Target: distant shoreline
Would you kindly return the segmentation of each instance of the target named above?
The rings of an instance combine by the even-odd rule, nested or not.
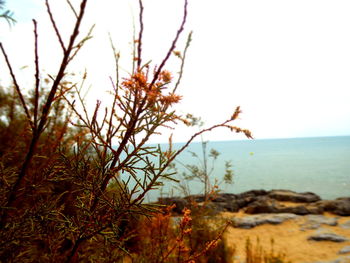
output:
[[[304,192],[300,193],[289,190],[280,189],[270,190],[271,191],[261,190],[252,190],[238,194],[220,193],[210,196],[209,199],[202,195],[192,195],[184,197],[173,197],[159,198],[157,203],[165,205],[171,205],[175,204],[174,212],[180,214],[185,207],[191,206],[194,202],[198,204],[206,203],[209,209],[211,209],[213,214],[217,214],[223,212],[234,212],[243,211],[248,214],[275,213],[289,213],[298,215],[321,214],[328,212],[336,215],[345,216],[350,216],[350,197],[342,197],[332,200],[322,200],[321,197],[314,193],[310,192]]]

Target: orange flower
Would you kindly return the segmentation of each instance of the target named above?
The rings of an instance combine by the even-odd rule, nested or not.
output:
[[[162,96],[160,99],[160,102],[163,104],[170,105],[174,103],[178,103],[181,99],[182,97],[179,95],[172,93],[166,96]]]
[[[172,80],[172,76],[170,72],[166,70],[162,71],[160,74],[160,78],[163,82],[167,83],[171,81]]]
[[[174,53],[173,51],[174,55],[180,58],[181,58],[181,52],[179,51],[174,51]]]

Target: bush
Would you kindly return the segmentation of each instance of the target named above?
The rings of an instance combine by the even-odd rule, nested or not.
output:
[[[181,80],[182,72],[191,34],[182,54],[174,49],[184,28],[187,16],[187,0],[184,5],[184,12],[180,26],[163,60],[154,68],[142,62],[143,4],[140,0],[140,25],[139,38],[136,42],[131,73],[123,78],[119,77],[119,55],[115,52],[117,79],[113,80],[112,104],[101,113],[101,102],[97,102],[91,117],[76,83],[72,82],[67,72],[67,67],[77,56],[84,43],[91,38],[91,29],[83,39],[79,34],[88,0],[81,0],[78,10],[68,1],[72,14],[76,18],[68,43],[64,43],[48,1],[46,3],[50,19],[63,53],[62,59],[56,75],[41,79],[45,74],[40,71],[37,28],[37,24],[34,19],[35,51],[35,71],[34,88],[28,96],[24,95],[5,49],[0,42],[0,47],[12,78],[15,95],[9,92],[1,93],[1,137],[2,143],[0,165],[1,177],[0,260],[6,262],[117,262],[133,251],[133,242],[138,234],[129,226],[152,215],[154,220],[161,216],[159,207],[143,202],[147,193],[160,186],[165,179],[175,180],[167,169],[177,156],[198,136],[217,127],[226,127],[251,137],[250,132],[231,125],[240,113],[239,106],[230,118],[217,125],[201,130],[192,136],[181,149],[174,151],[169,138],[169,148],[165,151],[158,147],[151,147],[146,144],[150,137],[162,127],[168,127],[180,122],[188,123],[187,119],[177,115],[172,106],[182,99],[176,92]],[[180,241],[177,240],[178,257],[176,262],[189,262],[200,255],[195,252],[180,250],[187,244],[179,242],[185,239],[189,227],[183,220],[180,226]],[[176,78],[164,68],[169,58],[174,55],[180,58],[180,73]],[[167,258],[161,246],[156,257]],[[205,252],[215,243],[209,243],[201,250]],[[160,244],[168,247],[173,245],[169,242]],[[190,217],[185,210],[184,220]],[[86,76],[82,76],[82,86]],[[163,216],[161,222],[168,220]],[[145,259],[149,255],[141,254]],[[79,102],[82,110],[78,110]]]

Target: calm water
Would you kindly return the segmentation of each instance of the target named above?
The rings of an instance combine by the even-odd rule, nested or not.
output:
[[[234,183],[231,185],[220,185],[224,192],[238,193],[253,189],[288,189],[300,192],[310,191],[319,195],[324,199],[332,199],[343,196],[350,196],[350,136],[342,137],[330,137],[262,140],[238,141],[209,142],[207,147],[208,151],[212,148],[221,153],[216,162],[211,178],[214,182],[214,178],[221,179],[224,172],[224,167],[225,161],[231,161],[233,165],[234,177]],[[196,160],[188,151],[192,151],[200,155],[201,151],[201,143],[192,143],[188,149],[179,156],[178,160],[183,163],[192,164],[196,164]],[[190,183],[191,194],[200,193],[203,189],[203,185],[200,183]],[[165,195],[172,191],[175,196],[176,191],[171,183],[166,183],[163,189]],[[153,192],[150,197],[152,201],[161,193]],[[184,168],[177,162],[177,166],[181,173]],[[175,144],[174,148],[180,147],[183,144]]]

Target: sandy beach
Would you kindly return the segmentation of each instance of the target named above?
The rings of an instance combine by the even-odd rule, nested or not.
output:
[[[262,224],[249,229],[245,229],[234,227],[229,227],[224,237],[226,243],[229,247],[236,246],[236,258],[234,262],[243,262],[245,253],[245,241],[249,238],[254,244],[259,237],[260,243],[268,252],[271,248],[271,239],[274,239],[274,250],[277,252],[282,252],[286,254],[289,261],[295,263],[332,262],[337,262],[341,263],[350,262],[350,252],[339,255],[339,251],[344,248],[350,246],[350,217],[345,217],[334,215],[326,212],[323,216],[327,218],[336,220],[337,225],[333,226],[325,224],[321,224],[318,226],[308,226],[310,217],[306,216],[299,216],[293,219],[287,220],[280,224]],[[349,239],[343,242],[323,241],[319,241],[307,240],[310,236],[323,233],[332,233]],[[221,214],[225,219],[242,218],[252,216],[242,213],[244,212],[232,213],[225,212]]]

